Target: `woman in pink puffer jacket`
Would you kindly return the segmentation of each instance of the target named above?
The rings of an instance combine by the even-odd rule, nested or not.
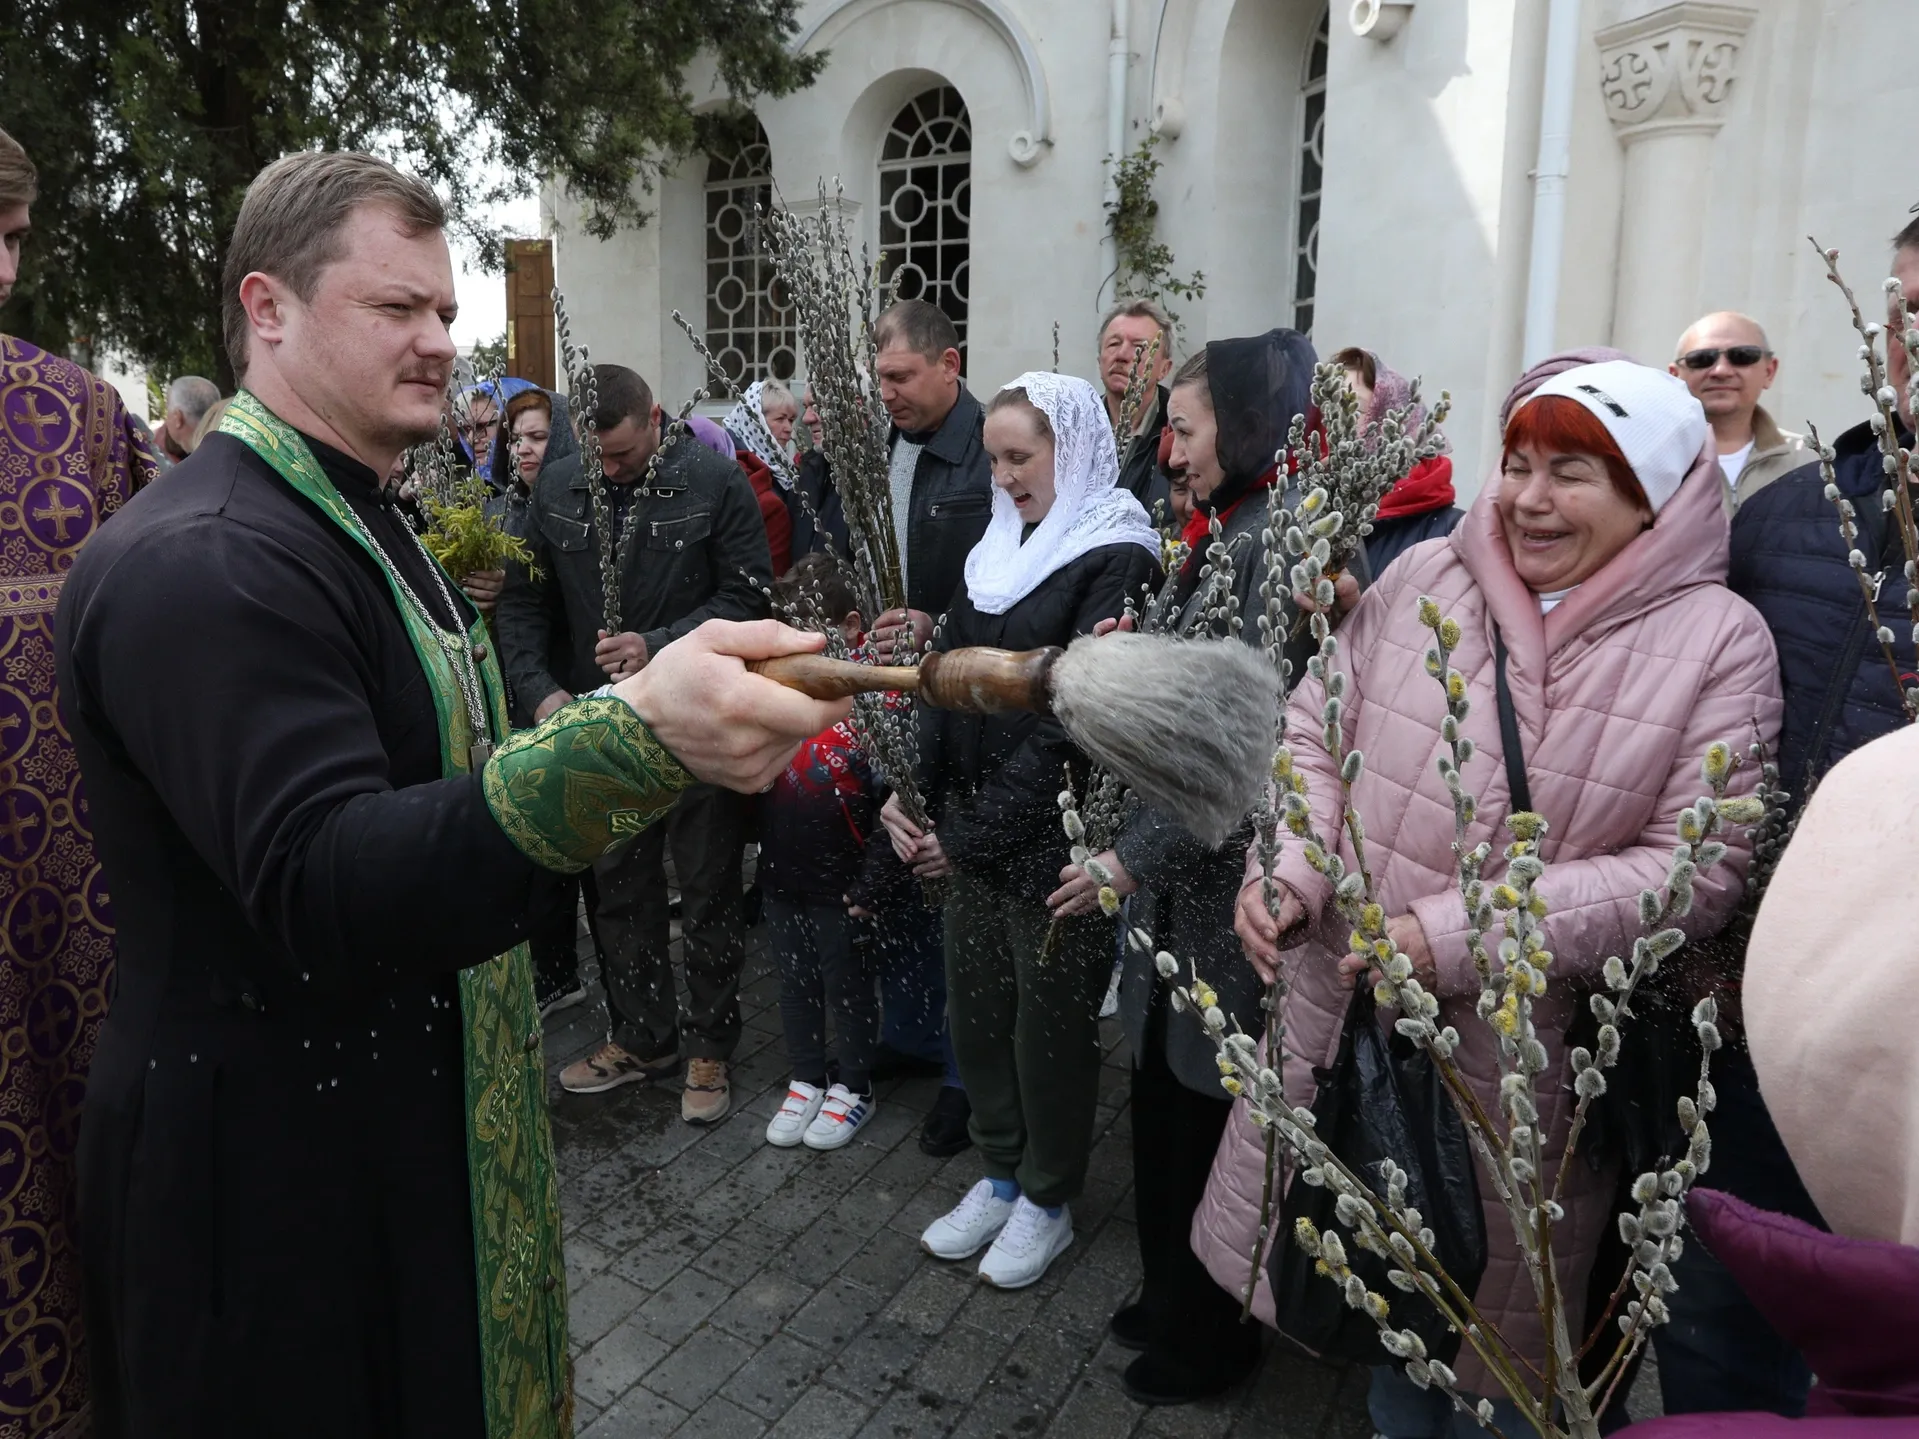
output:
[[[1468,681],[1475,755],[1461,776],[1480,801],[1468,843],[1492,841],[1496,876],[1510,803],[1495,691],[1494,631],[1503,636],[1533,807],[1548,818],[1545,937],[1555,957],[1553,988],[1534,1015],[1551,1058],[1537,1096],[1551,1163],[1563,1152],[1571,1111],[1564,1032],[1582,998],[1607,956],[1628,954],[1639,929],[1637,893],[1664,881],[1679,813],[1703,791],[1700,758],[1715,739],[1742,753],[1755,735],[1772,744],[1782,718],[1776,655],[1764,621],[1725,587],[1728,538],[1721,474],[1702,411],[1677,379],[1622,360],[1564,370],[1512,413],[1503,468],[1450,538],[1422,543],[1393,564],[1342,625],[1337,666],[1348,675],[1344,745],[1366,756],[1353,799],[1366,824],[1369,862],[1394,935],[1463,1039],[1458,1061],[1493,1113],[1498,1073],[1494,1036],[1473,1011],[1480,989],[1466,949],[1467,916],[1452,873],[1453,810],[1437,770],[1443,700],[1423,661],[1431,639],[1416,615],[1422,594],[1460,624],[1464,637],[1451,662]],[[1312,1067],[1333,1061],[1350,995],[1346,934],[1325,882],[1289,843],[1277,871],[1288,891],[1278,923],[1265,914],[1251,863],[1237,927],[1255,964],[1280,963],[1288,973],[1286,1090],[1295,1104],[1313,1101]],[[1241,1106],[1224,1134],[1192,1242],[1217,1281],[1237,1293],[1247,1280],[1261,1184],[1262,1142]],[[1475,1304],[1540,1364],[1545,1350],[1530,1283],[1515,1251],[1509,1218],[1482,1178],[1489,1260]],[[1566,1178],[1557,1252],[1570,1315],[1584,1314],[1586,1282],[1616,1183],[1577,1159]],[[1319,738],[1323,688],[1308,679],[1291,698],[1290,744],[1309,785],[1315,826],[1353,860],[1336,815],[1337,777]],[[1375,1372],[1373,1422],[1390,1439],[1420,1439],[1453,1433],[1444,1401],[1386,1370]],[[1726,835],[1728,858],[1700,877],[1684,928],[1694,938],[1715,932],[1735,905],[1750,852],[1744,833]],[[1457,1367],[1463,1389],[1498,1398],[1499,1389],[1466,1348]],[[1758,777],[1749,763],[1735,773],[1731,793],[1748,793]],[[1255,1311],[1270,1324],[1273,1306],[1262,1277]]]

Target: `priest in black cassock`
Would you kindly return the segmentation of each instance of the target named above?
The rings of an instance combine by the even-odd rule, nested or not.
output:
[[[223,284],[225,338],[243,384],[217,434],[106,527],[73,567],[58,614],[59,675],[119,929],[119,983],[94,1064],[80,1144],[81,1235],[95,1386],[95,1433],[106,1439],[385,1439],[561,1439],[572,1431],[564,1277],[538,1018],[523,938],[546,888],[660,816],[693,778],[754,790],[776,775],[796,745],[843,715],[745,672],[742,660],[819,647],[778,624],[708,625],[668,648],[641,673],[512,736],[487,629],[393,510],[381,483],[402,449],[435,433],[451,362],[454,295],[441,206],[427,187],[368,155],[304,153],[278,161],[253,181],[238,219]]]

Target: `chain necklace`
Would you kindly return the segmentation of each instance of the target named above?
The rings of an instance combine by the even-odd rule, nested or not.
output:
[[[474,740],[468,750],[469,766],[474,773],[483,768],[492,753],[491,733],[477,662],[485,657],[485,648],[469,644],[466,634],[458,629],[447,629],[424,603],[356,510],[350,504],[342,506],[361,539],[370,547],[414,611],[424,621],[451,664],[464,699]],[[456,624],[460,612],[439,565],[410,527],[407,532],[427,562],[428,571]]]

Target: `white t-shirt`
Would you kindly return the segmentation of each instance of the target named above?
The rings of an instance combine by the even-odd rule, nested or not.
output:
[[[1717,457],[1728,486],[1734,488],[1743,469],[1751,457],[1756,444],[1756,440],[1750,440],[1737,451],[1721,453]]]
[[[1557,592],[1536,592],[1542,615],[1548,614],[1578,587],[1573,586]]]
[[[902,433],[896,437],[890,457],[889,479],[892,501],[892,516],[895,529],[899,558],[900,576],[903,593],[908,582],[908,537],[911,500],[918,459],[924,448],[924,444],[911,441]]]

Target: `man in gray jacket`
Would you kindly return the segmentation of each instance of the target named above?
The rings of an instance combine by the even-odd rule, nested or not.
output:
[[[600,436],[620,595],[620,630],[610,634],[605,620],[600,541],[586,475],[577,454],[545,467],[532,494],[526,537],[533,565],[511,571],[497,612],[500,641],[509,682],[540,720],[579,694],[642,670],[661,649],[709,619],[752,620],[768,613],[763,589],[773,580],[768,542],[753,487],[738,466],[689,439],[666,449],[649,483],[647,469],[661,448],[662,413],[644,379],[625,366],[595,366],[599,403],[593,419]],[[716,1123],[731,1106],[726,1065],[739,1037],[738,984],[744,956],[741,862],[751,823],[751,799],[701,784],[684,793],[667,819],[594,866],[611,1035],[599,1051],[562,1071],[561,1082],[570,1092],[595,1093],[672,1074],[684,1047],[688,1066],[681,1113],[689,1123]],[[680,1008],[670,962],[669,900],[663,854],[670,843],[682,902],[682,929],[688,996]],[[556,649],[568,655],[563,675],[548,669]]]

